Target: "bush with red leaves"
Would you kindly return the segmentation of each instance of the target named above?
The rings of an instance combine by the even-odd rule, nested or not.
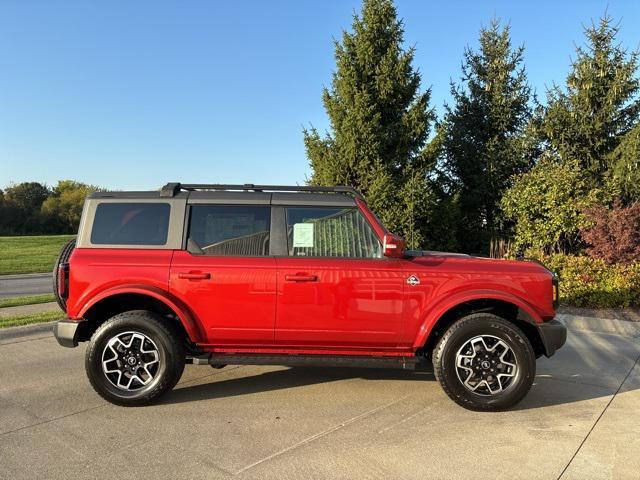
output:
[[[617,201],[613,208],[609,209],[602,207],[593,207],[584,211],[593,226],[581,230],[582,237],[590,246],[586,251],[591,257],[601,259],[610,264],[617,263],[631,263],[640,261],[640,201],[626,207]]]

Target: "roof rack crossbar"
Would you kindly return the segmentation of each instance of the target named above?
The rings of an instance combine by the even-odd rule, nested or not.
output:
[[[354,188],[349,186],[334,186],[330,187],[320,186],[293,186],[271,185],[237,184],[184,184],[173,182],[162,187],[161,192],[161,196],[174,196],[181,190],[191,191],[200,190],[228,191],[232,190],[262,192],[262,191],[281,192],[304,192],[327,193],[344,193],[353,195],[362,199],[362,195]]]

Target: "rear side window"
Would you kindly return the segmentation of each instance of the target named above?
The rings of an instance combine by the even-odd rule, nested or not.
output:
[[[381,258],[381,246],[377,236],[359,210],[352,208],[326,208],[306,207],[304,208],[287,208],[287,220],[288,248],[290,256],[323,257],[376,258]]]
[[[189,237],[197,243],[206,255],[239,256],[269,256],[270,226],[271,207],[266,206],[234,206],[212,205],[192,205],[190,209]]]
[[[91,243],[99,245],[163,245],[167,242],[170,208],[169,203],[102,203],[97,206],[91,233]]]

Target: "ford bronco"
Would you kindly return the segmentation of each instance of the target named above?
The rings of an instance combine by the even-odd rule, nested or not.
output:
[[[86,198],[76,241],[64,246],[54,270],[54,290],[67,318],[56,323],[54,334],[60,344],[70,348],[87,341],[85,365],[88,378],[97,393],[112,403],[127,406],[148,404],[176,386],[186,363],[220,366],[246,364],[431,368],[447,395],[460,405],[473,410],[503,410],[515,404],[529,391],[535,376],[537,356],[550,356],[566,342],[566,328],[554,318],[558,300],[558,280],[539,263],[481,258],[458,254],[407,250],[403,239],[387,231],[356,190],[348,187],[296,187],[245,185],[193,185],[170,183],[157,192],[97,192]]]

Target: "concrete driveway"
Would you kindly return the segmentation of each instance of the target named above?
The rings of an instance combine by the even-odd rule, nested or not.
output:
[[[85,377],[83,367],[84,346],[69,350],[59,347],[46,328],[0,332],[0,479],[58,478],[189,478],[330,479],[503,478],[543,479],[640,478],[640,324],[619,321],[602,322],[566,316],[570,331],[568,344],[551,359],[539,360],[537,380],[527,398],[514,410],[497,414],[468,412],[447,399],[431,374],[381,370],[262,367],[228,367],[219,371],[203,366],[188,366],[178,387],[158,405],[141,408],[119,408],[102,401],[92,390]]]

